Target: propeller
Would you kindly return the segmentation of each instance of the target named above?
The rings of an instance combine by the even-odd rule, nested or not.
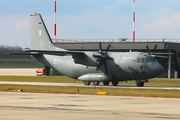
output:
[[[157,47],[157,44],[154,46],[153,53],[151,53],[148,45],[146,47],[147,50],[150,55],[154,55],[155,51]]]
[[[99,64],[97,66],[96,70],[97,70],[103,65],[104,65],[106,73],[108,72],[108,70],[106,60],[113,60],[113,58],[109,57],[107,53],[110,48],[111,45],[109,44],[105,51],[106,52],[103,52],[101,44],[101,42],[99,42],[99,44],[100,52],[96,52],[92,55],[95,57],[100,59],[98,60]]]

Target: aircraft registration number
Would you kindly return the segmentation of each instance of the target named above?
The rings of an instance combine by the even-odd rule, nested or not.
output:
[[[53,63],[54,65],[58,65],[60,61],[60,59],[59,58],[55,58],[54,60],[53,58]]]

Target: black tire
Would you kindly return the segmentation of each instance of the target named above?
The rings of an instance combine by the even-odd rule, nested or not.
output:
[[[109,81],[105,81],[102,83],[106,86],[108,86],[109,85]]]
[[[93,85],[99,85],[99,81],[95,81],[94,80]]]
[[[84,85],[90,85],[90,81],[84,81]]]
[[[143,87],[144,86],[144,82],[138,82],[136,83],[137,87]]]
[[[118,86],[118,81],[112,81],[112,85],[114,86]]]

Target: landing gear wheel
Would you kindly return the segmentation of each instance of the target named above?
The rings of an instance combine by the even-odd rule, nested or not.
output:
[[[135,84],[139,87],[143,87],[144,86],[144,82],[138,82]]]
[[[95,81],[94,80],[93,85],[99,85],[99,81]]]
[[[115,86],[119,85],[118,84],[118,81],[112,81],[112,85]]]
[[[90,81],[84,81],[84,85],[90,85]]]
[[[105,81],[102,83],[106,86],[108,86],[109,85],[109,81]]]

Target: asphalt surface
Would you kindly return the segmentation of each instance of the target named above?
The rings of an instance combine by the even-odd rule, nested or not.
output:
[[[0,119],[3,120],[34,120],[32,119],[41,120],[99,120],[108,120],[112,119],[117,120],[121,119],[122,120],[154,120],[180,120],[180,99],[170,98],[160,98],[138,97],[134,97],[114,96],[84,95],[52,94],[33,93],[9,92],[0,92]]]
[[[125,120],[159,120],[180,120],[180,99],[172,98],[162,98],[140,97],[111,96],[91,95],[80,95],[56,94],[34,93],[12,92],[0,92],[0,120],[30,120],[34,119],[39,120],[83,120],[90,120],[94,119],[103,120],[107,120],[111,119],[118,120],[118,119]],[[60,86],[85,86],[81,83],[57,83],[35,82],[16,82],[0,81],[0,84],[10,84],[33,85]],[[0,69],[0,75],[12,75],[31,76],[35,76],[35,69]],[[174,87],[146,86],[142,89],[180,89],[179,87]],[[140,88],[135,86],[120,85],[116,87],[112,86],[104,86],[100,85],[100,87],[125,88]],[[95,86],[91,85],[90,88]]]
[[[21,68],[3,68],[5,69],[0,69],[0,76],[13,76],[11,75],[16,76],[36,76],[35,70],[39,69],[37,68],[23,68],[25,69]]]

